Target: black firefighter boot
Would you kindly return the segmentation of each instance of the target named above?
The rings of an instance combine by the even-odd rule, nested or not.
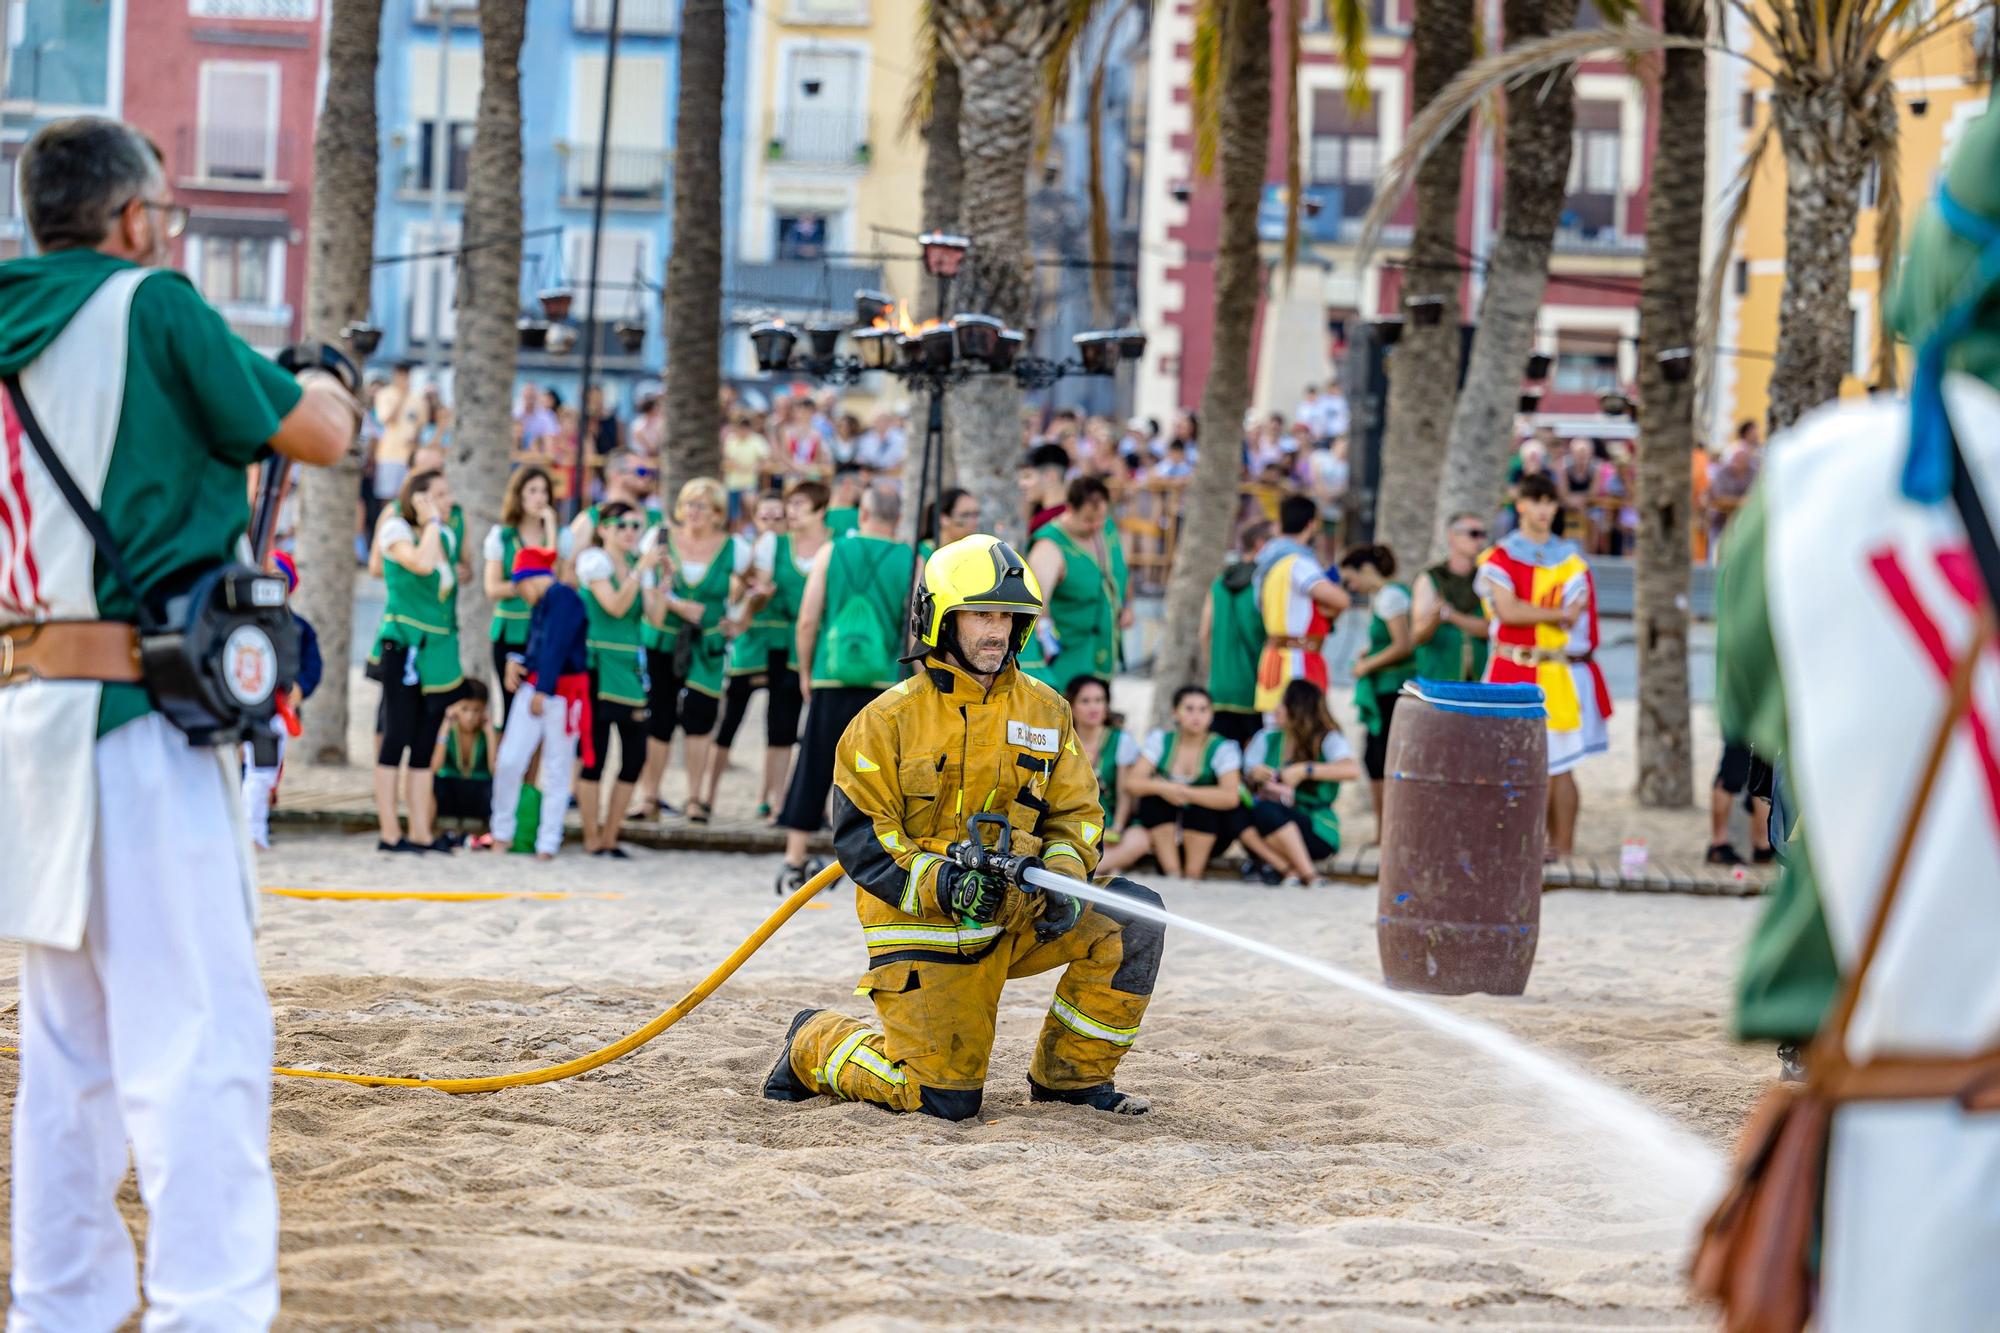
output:
[[[809,1008],[798,1011],[788,1028],[779,1057],[764,1083],[762,1091],[765,1099],[793,1102],[809,1100],[819,1095],[806,1085],[797,1075],[791,1063],[792,1041],[804,1024],[822,1010]]]
[[[1030,1077],[1031,1102],[1049,1102],[1084,1106],[1111,1113],[1126,1115],[1143,1115],[1151,1110],[1150,1102],[1142,1097],[1117,1091],[1112,1083],[1104,1083],[1085,1088],[1062,1090],[1045,1087]]]

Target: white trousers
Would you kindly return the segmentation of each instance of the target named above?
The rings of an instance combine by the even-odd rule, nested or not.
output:
[[[278,763],[267,768],[254,764],[252,748],[247,741],[242,745],[241,754],[243,767],[242,800],[251,840],[259,848],[269,848],[268,824],[273,793],[278,782],[288,737],[282,719],[273,717],[271,725],[278,738]]]
[[[536,851],[552,857],[561,848],[578,738],[565,731],[567,704],[556,696],[539,696],[527,685],[515,696],[494,764],[491,834],[498,846],[506,847],[515,837],[517,804],[527,769],[539,748],[541,759],[539,786],[543,796],[536,836]],[[538,697],[543,698],[543,713],[537,718],[531,711],[531,699]]]
[[[12,1131],[13,1263],[9,1333],[48,1330],[82,1333],[116,1329],[136,1305],[133,1243],[115,1203],[130,1147],[149,1220],[145,1261],[146,1331],[265,1328],[278,1312],[277,1205],[268,1152],[273,1027],[255,956],[233,786],[215,750],[194,748],[156,713],[96,741],[98,826],[85,937],[79,950],[26,945],[21,962],[21,1072]]]

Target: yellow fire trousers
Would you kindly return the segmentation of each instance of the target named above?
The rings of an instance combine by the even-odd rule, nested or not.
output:
[[[1037,942],[1032,921],[1017,915],[983,953],[959,958],[892,958],[880,961],[863,976],[858,992],[872,996],[880,1028],[829,1010],[813,1015],[793,1038],[790,1050],[793,1072],[816,1092],[849,1100],[865,1100],[899,1111],[921,1110],[953,1120],[977,1114],[990,1059],[1001,992],[1005,981],[1064,968],[1029,1071],[1034,1082],[1060,1091],[1110,1084],[1116,1065],[1135,1040],[1157,976],[1164,933],[1158,924],[1090,906],[1070,931],[1048,943]],[[1109,888],[1158,907],[1158,894],[1129,880],[1114,878]]]

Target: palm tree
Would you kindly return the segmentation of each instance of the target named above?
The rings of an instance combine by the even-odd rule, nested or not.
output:
[[[1461,358],[1461,275],[1464,265],[1458,247],[1459,202],[1469,121],[1461,120],[1417,170],[1415,185],[1416,219],[1403,272],[1405,307],[1436,301],[1439,315],[1434,323],[1408,319],[1394,353],[1376,513],[1377,538],[1414,561],[1430,547],[1453,399],[1441,386],[1458,384]],[[1413,47],[1412,106],[1419,111],[1431,104],[1475,57],[1477,8],[1473,0],[1416,0],[1410,41]]]
[[[377,183],[377,119],[375,94],[382,0],[330,0],[326,39],[326,99],[316,130],[306,310],[306,336],[323,342],[340,343],[348,326],[368,316]],[[360,461],[351,453],[334,467],[299,469],[302,518],[299,555],[308,576],[301,584],[295,604],[315,626],[328,669],[305,719],[300,747],[309,762],[345,764],[349,703],[349,657],[355,569],[354,540]]]
[[[1199,642],[1200,610],[1233,542],[1233,525],[1239,508],[1241,460],[1234,439],[1251,399],[1250,358],[1256,314],[1265,279],[1256,221],[1267,170],[1272,77],[1271,0],[1209,0],[1198,20],[1191,78],[1198,168],[1206,174],[1220,156],[1221,220],[1214,269],[1214,353],[1201,402],[1201,421],[1210,424],[1210,435],[1197,457],[1167,588],[1163,634],[1154,665],[1156,719],[1165,719],[1174,689],[1206,677]],[[1288,25],[1292,49],[1297,51],[1297,22]],[[1280,0],[1295,20],[1293,0]]]
[[[722,139],[727,46],[726,0],[686,0],[683,5],[676,128],[672,245],[664,301],[667,344],[667,494],[672,497],[689,478],[718,475],[720,467],[720,357],[722,282]]]
[[[1014,327],[1026,327],[1031,313],[1032,257],[1028,239],[1026,179],[1036,143],[1036,122],[1048,60],[1090,0],[931,0],[939,48],[957,70],[961,91],[959,139],[963,171],[960,228],[972,245],[956,286],[964,308],[985,311]],[[1021,445],[1021,390],[1010,377],[984,375],[957,387],[948,398],[947,423],[961,484],[980,498],[989,531],[1018,542],[1025,536],[1015,476]]]
[[[926,1],[919,16],[919,77],[913,81],[904,119],[904,134],[922,136],[925,150],[921,213],[924,232],[956,233],[959,227],[965,171],[959,141],[961,86],[956,64],[943,52],[932,8]],[[917,535],[924,520],[915,499],[929,493],[921,472],[924,461],[922,444],[913,440],[906,451],[902,477],[903,494],[907,497],[901,532],[906,537]],[[944,461],[946,476],[956,475],[948,445]]]
[[[1696,343],[1698,317],[1686,294],[1699,289],[1706,188],[1706,135],[1680,132],[1678,127],[1707,124],[1706,53],[1691,46],[1663,51],[1657,85],[1659,105],[1646,225],[1646,255],[1641,286],[1637,495],[1640,520],[1635,566],[1637,639],[1639,644],[1638,795],[1642,804],[1658,808],[1684,808],[1694,797],[1687,656],[1690,529],[1694,520],[1688,461],[1695,453],[1696,387],[1687,358],[1662,363],[1661,353],[1689,354]],[[1660,18],[1663,33],[1699,44],[1707,39],[1707,0],[1663,0]],[[1681,367],[1669,379],[1666,364]]]
[[[1493,508],[1505,473],[1523,370],[1532,347],[1570,165],[1574,111],[1571,69],[1563,66],[1540,83],[1515,85],[1507,94],[1503,208],[1497,240],[1486,258],[1486,279],[1464,381],[1454,408],[1429,547],[1441,548],[1449,514],[1465,510],[1485,512]],[[1574,26],[1579,0],[1508,0],[1502,15],[1503,36],[1509,49]]]
[[[452,468],[465,509],[468,539],[476,540],[497,522],[511,463],[511,401],[516,363],[522,240],[522,138],[520,61],[528,0],[485,0],[479,7],[482,59],[481,91],[468,170],[459,272],[455,390],[457,423]],[[492,609],[481,578],[468,579],[458,598],[461,651],[467,676],[482,676],[489,669],[485,642]]]

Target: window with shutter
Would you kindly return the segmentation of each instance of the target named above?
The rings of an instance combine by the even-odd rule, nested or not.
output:
[[[412,341],[421,344],[431,340],[431,307],[434,290],[438,305],[438,338],[447,343],[455,339],[456,317],[456,282],[457,268],[455,256],[445,255],[414,260],[404,266],[409,271],[410,327]],[[455,250],[460,242],[460,229],[457,223],[448,223],[436,232],[427,225],[413,225],[406,231],[406,251],[413,254]]]
[[[198,175],[209,180],[266,181],[274,179],[277,136],[276,130],[279,72],[277,65],[233,62],[204,62],[201,68]]]

